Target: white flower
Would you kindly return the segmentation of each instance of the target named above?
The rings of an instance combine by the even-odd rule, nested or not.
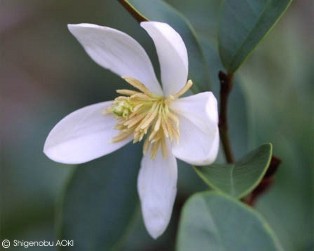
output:
[[[167,24],[158,22],[142,22],[141,26],[148,32],[155,44],[160,64],[162,88],[156,78],[151,61],[142,47],[133,38],[122,32],[111,28],[88,24],[68,25],[69,30],[78,40],[92,59],[101,66],[112,71],[126,80],[135,90],[117,90],[121,96],[112,101],[99,103],[82,108],[68,115],[55,126],[47,137],[44,148],[44,153],[54,161],[70,164],[83,163],[111,153],[131,141],[136,142],[144,140],[144,153],[138,178],[138,190],[145,225],[151,236],[156,238],[164,232],[169,222],[176,194],[177,172],[177,158],[193,165],[204,165],[211,164],[215,159],[218,151],[219,143],[217,101],[211,92],[205,92],[187,97],[178,98],[191,87],[192,81],[187,81],[188,71],[188,59],[185,45],[180,35]]]

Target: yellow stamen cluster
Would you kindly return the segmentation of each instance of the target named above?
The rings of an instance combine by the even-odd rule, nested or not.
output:
[[[143,140],[144,136],[147,135],[144,144],[144,153],[150,150],[152,159],[156,156],[159,146],[161,148],[163,156],[166,157],[167,153],[166,139],[173,141],[178,141],[179,137],[179,121],[177,116],[173,110],[169,106],[171,102],[185,93],[192,85],[192,81],[189,80],[183,88],[177,93],[168,97],[158,96],[152,93],[138,80],[130,78],[124,78],[128,83],[138,90],[130,90],[124,89],[116,92],[123,95],[116,98],[108,111],[112,113],[117,117],[118,121],[116,129],[120,130],[120,134],[113,138],[113,142],[118,142],[130,137],[133,136],[133,142],[135,143]]]

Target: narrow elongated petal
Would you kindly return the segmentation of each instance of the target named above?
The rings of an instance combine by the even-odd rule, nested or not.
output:
[[[219,146],[218,115],[216,98],[214,96],[211,92],[205,92],[177,100],[173,103],[171,108],[178,113],[180,136],[178,143],[173,143],[172,148],[173,154],[178,158],[193,165],[208,165],[215,161],[218,152]]]
[[[61,163],[72,164],[77,164],[86,162],[110,153],[121,147],[130,141],[132,139],[128,139],[114,144],[111,140],[120,132],[115,129],[116,119],[110,114],[103,114],[112,103],[111,101],[107,101],[82,108],[73,112],[61,120],[52,130],[47,137],[44,147],[44,153],[53,160]]]
[[[140,198],[143,217],[145,225],[150,235],[154,238],[156,238],[164,232],[170,220],[171,215],[176,194],[177,174],[177,165],[176,160],[171,153],[165,158],[159,150],[155,159],[152,160],[149,153],[143,156],[140,172],[138,178],[138,191]]]
[[[162,94],[161,88],[157,79],[151,62],[147,54],[140,44],[127,34],[112,28],[100,26],[92,24],[75,24],[77,25],[70,24],[68,27],[70,31],[78,40],[92,59],[101,66],[109,70],[122,77],[129,77],[137,79],[145,85],[151,91],[159,95]]]
[[[157,22],[142,22],[141,25],[148,33],[154,41],[156,48],[160,64],[162,85],[164,90],[165,96],[173,95],[183,88],[186,83],[188,74],[188,60],[187,51],[184,43],[180,35],[172,28],[168,24]]]

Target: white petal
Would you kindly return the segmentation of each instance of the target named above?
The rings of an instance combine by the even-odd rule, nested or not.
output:
[[[170,107],[178,113],[180,124],[179,123],[180,137],[178,143],[173,143],[172,150],[173,154],[178,158],[193,165],[208,165],[215,161],[218,152],[219,146],[218,114],[217,105],[217,100],[211,92],[206,92],[176,100]]]
[[[84,107],[73,112],[64,118],[52,129],[47,138],[44,147],[44,153],[51,159],[58,162],[69,164],[74,164],[83,163],[97,158],[110,153],[128,143],[131,139],[116,143],[112,142],[113,137],[117,135],[120,132],[115,129],[116,119],[110,114],[104,114],[104,111],[111,105],[112,101],[108,101]]]
[[[77,39],[91,58],[101,66],[112,71],[113,72],[122,77],[131,77],[140,81],[155,94],[162,95],[162,91],[153,69],[152,63],[145,51],[140,44],[127,34],[112,28],[100,26],[92,24],[69,24],[68,27],[70,31]]]
[[[158,22],[142,22],[141,25],[148,33],[154,41],[159,59],[161,72],[161,78],[164,92],[166,96],[173,95],[183,88],[187,81],[188,71],[188,60],[187,51],[184,43],[180,35],[171,27],[167,24]]]
[[[143,156],[141,167],[138,178],[138,191],[140,198],[143,217],[145,225],[150,235],[154,238],[159,237],[165,230],[168,225],[171,216],[176,194],[177,174],[177,165],[176,160],[172,154],[166,158],[162,157],[161,151],[159,151],[155,159],[151,159],[149,152]]]

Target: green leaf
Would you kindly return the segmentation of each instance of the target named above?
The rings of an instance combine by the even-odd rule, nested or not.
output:
[[[243,204],[227,196],[214,192],[204,192],[193,195],[186,203],[183,209],[180,221],[177,245],[177,251],[189,251],[193,250],[202,251],[225,251],[229,250],[236,251],[250,250],[259,251],[278,251],[282,249],[274,234],[268,225],[257,212]]]
[[[69,247],[61,248],[61,250],[89,251],[110,250],[120,242],[126,231],[127,227],[136,211],[138,202],[136,190],[136,184],[138,172],[140,166],[141,148],[139,143],[135,145],[131,144],[109,155],[84,165],[79,166],[74,172],[67,185],[61,206],[59,209],[58,223],[59,239],[74,240],[74,247]]]
[[[255,150],[251,152],[247,155],[237,162],[233,164],[227,164],[223,165],[219,164],[214,164],[210,166],[206,167],[195,167],[194,169],[201,179],[212,188],[228,194],[234,197],[239,198],[243,197],[248,194],[258,185],[265,173],[269,165],[271,159],[272,153],[272,144],[264,144]]]
[[[187,48],[189,60],[189,78],[192,80],[194,84],[192,88],[194,92],[201,91],[208,91],[210,88],[210,81],[207,68],[206,61],[197,37],[195,32],[193,28],[187,19],[180,13],[168,4],[161,0],[122,0],[121,3],[138,21],[148,20],[153,21],[159,21],[167,23],[170,25],[180,34],[184,41]]]
[[[219,29],[219,49],[221,58],[224,65],[228,72],[228,73],[232,73],[237,70],[237,69],[267,33],[279,19],[292,1],[293,0],[263,0],[265,1],[257,0],[225,0],[222,7],[222,14],[221,23]]]

